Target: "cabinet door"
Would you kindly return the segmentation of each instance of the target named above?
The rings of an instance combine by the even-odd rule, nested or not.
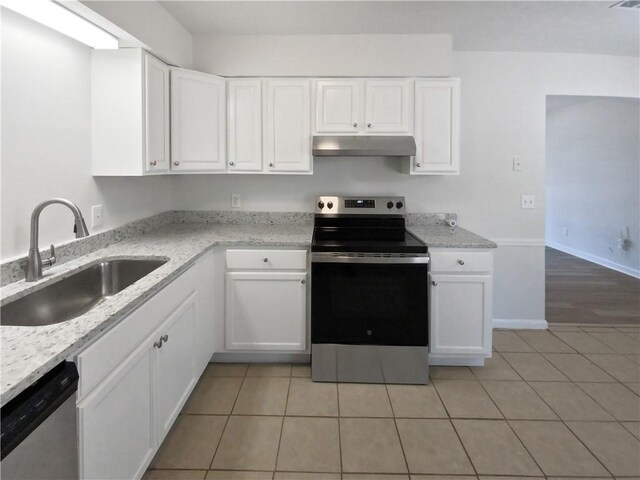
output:
[[[265,123],[266,127],[265,150],[265,158],[269,171],[284,172],[307,172],[311,170],[310,82],[306,80],[269,80],[266,84],[267,93]]]
[[[316,85],[316,131],[322,133],[361,133],[363,118],[361,104],[361,82],[353,80],[319,80]]]
[[[144,53],[145,65],[145,108],[146,172],[151,173],[165,172],[169,170],[170,153],[169,128],[169,67],[151,55]]]
[[[182,69],[171,69],[171,170],[175,172],[220,172],[226,170],[226,93],[225,80],[220,77]]]
[[[445,80],[423,80],[415,82],[415,136],[417,152],[412,164],[411,173],[434,174],[459,174],[459,120],[460,86],[459,79],[447,79]]]
[[[197,293],[193,292],[170,316],[157,332],[157,337],[154,342],[155,417],[158,435],[158,445],[162,442],[187,399],[196,381],[195,367],[196,353],[196,301]]]
[[[439,275],[433,274],[431,278],[430,319],[430,352],[440,354],[477,355],[491,355],[491,275]]]
[[[365,96],[365,115],[366,123],[365,128],[367,133],[408,133],[410,129],[410,82],[403,80],[373,80],[366,81]]]
[[[305,347],[306,301],[306,273],[272,272],[227,272],[226,277],[226,347],[230,350],[262,350],[303,351]]]
[[[116,480],[139,478],[143,475],[155,451],[155,442],[152,417],[151,354],[149,346],[145,344],[130,356],[115,370],[88,396],[78,405],[80,464],[80,479],[112,479]]]
[[[262,170],[262,107],[261,80],[229,80],[228,85],[229,98],[228,103],[228,158],[229,172],[254,172]]]

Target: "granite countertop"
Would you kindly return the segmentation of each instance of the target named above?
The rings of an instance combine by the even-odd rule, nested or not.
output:
[[[424,226],[409,226],[408,230],[426,243],[429,248],[479,248],[483,249],[490,248],[496,248],[497,244],[485,238],[458,226],[450,227],[447,225],[428,225]]]
[[[255,224],[251,225],[216,224],[170,224],[148,233],[124,240],[45,271],[45,278],[35,283],[16,282],[0,289],[3,305],[47,284],[70,275],[82,267],[105,257],[111,258],[168,257],[169,261],[134,284],[98,305],[88,312],[71,320],[50,326],[34,327],[0,326],[0,361],[1,369],[0,404],[5,404],[60,362],[71,357],[182,273],[200,256],[212,247],[229,245],[236,246],[283,246],[309,248],[312,236],[312,226]]]
[[[291,223],[267,224],[258,223],[248,224],[205,223],[196,221],[165,224],[149,232],[135,235],[89,253],[81,255],[63,264],[46,270],[44,279],[34,283],[14,282],[0,289],[1,304],[7,303],[75,272],[86,265],[104,258],[160,257],[169,259],[166,263],[127,288],[80,316],[59,324],[37,327],[0,326],[0,363],[1,367],[0,404],[5,404],[60,362],[70,358],[186,270],[200,256],[214,246],[280,246],[310,248],[313,230],[312,224]],[[432,224],[407,227],[430,247],[467,248],[496,248],[494,243],[459,227]]]

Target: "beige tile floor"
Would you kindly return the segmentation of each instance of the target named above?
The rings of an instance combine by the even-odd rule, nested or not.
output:
[[[146,474],[144,480],[234,480],[238,479],[303,480],[439,480],[535,478],[640,478],[640,326],[608,327],[557,325],[546,331],[494,331],[494,354],[484,367],[431,367],[431,384],[422,386],[312,383],[308,365],[246,365],[212,364],[205,372]]]

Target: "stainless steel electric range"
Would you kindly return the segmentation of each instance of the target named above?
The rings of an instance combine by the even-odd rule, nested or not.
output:
[[[318,196],[316,202],[312,248],[312,292],[311,311],[312,377],[313,381],[425,384],[428,380],[428,279],[429,257],[427,246],[405,229],[405,199],[401,197],[360,197]]]

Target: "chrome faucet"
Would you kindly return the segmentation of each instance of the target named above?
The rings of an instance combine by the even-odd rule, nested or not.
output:
[[[52,266],[56,261],[54,244],[50,246],[51,255],[47,258],[43,260],[38,247],[39,227],[39,217],[44,208],[52,204],[61,204],[67,206],[72,212],[75,219],[74,230],[76,238],[87,237],[89,233],[83,217],[79,208],[74,204],[68,200],[60,198],[55,198],[43,202],[36,206],[31,216],[30,235],[30,247],[28,255],[25,273],[25,278],[27,282],[33,282],[42,278],[42,266]]]

